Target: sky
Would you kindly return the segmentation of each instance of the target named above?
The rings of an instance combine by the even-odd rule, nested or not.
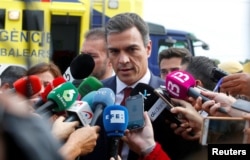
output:
[[[217,59],[221,61],[225,61],[234,59],[243,62],[247,59],[250,59],[250,0],[144,0],[144,11],[143,18],[147,21],[164,25],[166,28],[182,30],[190,32],[196,35],[196,37],[204,41],[209,44],[210,49],[207,51],[200,48],[196,50],[196,55],[206,56],[210,58]]]

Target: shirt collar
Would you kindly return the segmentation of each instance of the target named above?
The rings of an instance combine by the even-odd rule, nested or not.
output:
[[[134,88],[138,83],[142,83],[149,84],[149,83],[151,76],[149,69],[147,69],[147,71],[145,75],[139,80],[134,84],[130,86],[128,86]],[[124,88],[128,87],[127,85],[118,78],[118,76],[116,76],[116,83],[117,85],[116,90],[116,94],[118,94],[122,92]]]

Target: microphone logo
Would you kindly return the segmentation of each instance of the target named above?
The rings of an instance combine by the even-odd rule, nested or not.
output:
[[[191,87],[195,86],[195,80],[192,76],[192,75],[187,72],[181,71],[175,71],[173,72],[172,72],[166,76],[166,87],[170,95],[176,98],[185,98],[186,96],[187,91],[189,87]]]
[[[85,118],[88,119],[92,119],[93,115],[92,113],[87,111],[83,111],[84,115]]]
[[[139,94],[143,96],[144,99],[148,99],[146,98],[148,97],[152,94],[148,93],[147,94],[147,90],[145,88],[144,93],[139,92]]]
[[[108,120],[110,119],[110,123],[125,123],[125,112],[122,110],[110,110],[110,116],[108,113],[105,117],[105,119]]]
[[[64,99],[64,100],[68,102],[73,100],[74,96],[75,92],[76,94],[75,90],[71,89],[72,90],[66,90],[64,91],[62,96]]]
[[[174,72],[171,76],[172,77],[179,81],[179,82],[184,83],[190,79],[189,77],[190,76],[182,72],[176,71],[178,72]]]

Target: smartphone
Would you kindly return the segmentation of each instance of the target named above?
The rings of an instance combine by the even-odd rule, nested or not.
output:
[[[125,105],[128,110],[129,118],[127,129],[132,130],[139,129],[144,127],[144,100],[142,95],[140,94],[136,94],[138,95],[130,96],[128,97],[125,102]]]
[[[246,119],[239,117],[207,117],[203,119],[202,132],[200,139],[200,143],[203,145],[212,144],[242,144],[247,143],[247,135],[242,131],[247,127],[249,127],[249,123]]]
[[[154,91],[154,93],[166,103],[166,108],[165,108],[167,112],[166,113],[165,115],[167,116],[165,118],[172,122],[176,123],[178,126],[182,123],[181,122],[178,118],[178,115],[174,114],[170,111],[172,107],[173,109],[174,107],[174,105],[173,105],[169,96],[165,94],[164,90],[163,90],[160,88],[156,88]]]
[[[156,88],[154,91],[154,93],[164,101],[167,105],[167,109],[170,110],[170,109],[175,107],[173,105],[172,102],[169,101],[171,101],[170,97],[166,96],[165,95],[163,90],[159,88]]]

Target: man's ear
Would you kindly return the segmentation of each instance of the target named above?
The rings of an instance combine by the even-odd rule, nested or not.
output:
[[[203,87],[203,83],[199,80],[196,80],[196,86],[200,86]]]

